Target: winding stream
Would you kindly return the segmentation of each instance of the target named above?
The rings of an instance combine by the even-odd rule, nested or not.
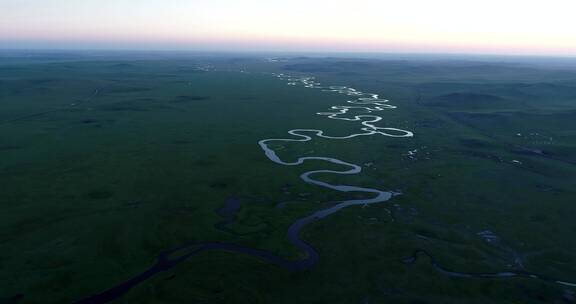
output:
[[[334,106],[330,108],[335,112],[321,112],[317,114],[333,119],[361,122],[363,133],[358,133],[345,136],[333,136],[325,135],[324,131],[315,129],[293,129],[287,133],[297,138],[275,139],[265,139],[257,142],[267,157],[275,163],[287,166],[296,166],[310,160],[319,160],[342,166],[343,170],[316,170],[303,173],[300,177],[304,182],[337,191],[344,192],[361,192],[373,194],[373,198],[363,199],[346,200],[298,219],[291,224],[287,232],[288,241],[305,254],[300,260],[286,260],[270,252],[228,243],[209,242],[205,243],[190,243],[160,253],[157,257],[154,265],[137,275],[101,293],[95,294],[75,303],[107,303],[122,296],[134,287],[158,273],[169,270],[193,256],[205,251],[218,250],[241,253],[258,258],[292,271],[301,271],[309,269],[317,263],[319,256],[314,247],[300,238],[300,232],[307,225],[315,221],[326,217],[344,208],[355,205],[364,205],[384,202],[401,193],[346,185],[334,185],[312,178],[317,173],[327,173],[345,175],[358,174],[363,169],[358,165],[334,158],[318,156],[301,157],[292,162],[282,160],[268,144],[272,142],[304,142],[312,140],[311,135],[322,138],[342,140],[362,136],[381,135],[391,137],[412,137],[413,133],[402,129],[378,127],[373,124],[382,120],[382,117],[374,115],[357,115],[352,118],[340,117],[351,109],[360,109],[368,113],[396,108],[387,104],[388,100],[380,99],[377,94],[363,93],[352,88],[341,86],[334,86],[324,87],[310,77],[293,77],[281,74],[273,74],[278,78],[288,81],[289,86],[301,84],[305,87],[343,94],[357,98],[347,102],[355,106]]]
[[[510,271],[490,273],[479,273],[459,272],[447,269],[438,264],[433,256],[425,250],[417,249],[411,256],[404,259],[403,262],[408,265],[414,264],[422,256],[428,258],[430,265],[437,271],[442,274],[453,277],[464,278],[478,278],[491,279],[514,278],[514,277],[521,278],[528,278],[535,279],[570,287],[576,287],[576,283],[573,283],[559,280],[549,277],[525,271]]]
[[[278,142],[304,142],[312,140],[312,136],[329,139],[342,140],[362,136],[379,135],[398,138],[414,136],[412,132],[401,129],[375,126],[384,118],[369,113],[397,108],[388,104],[388,100],[379,98],[378,94],[366,93],[344,86],[323,86],[311,77],[295,77],[282,74],[272,74],[293,86],[301,85],[308,88],[347,95],[356,98],[346,102],[351,105],[332,106],[329,112],[320,112],[315,114],[333,119],[356,122],[360,122],[363,132],[344,136],[330,136],[317,129],[294,129],[287,132],[292,138],[262,139],[258,143],[268,159],[277,164],[287,166],[298,166],[309,160],[322,161],[341,166],[342,170],[319,170],[307,171],[299,176],[304,182],[340,192],[362,192],[372,194],[372,198],[347,200],[343,201],[300,218],[291,224],[287,232],[287,240],[305,255],[299,260],[288,260],[268,251],[227,243],[208,242],[204,243],[190,243],[162,252],[157,256],[155,264],[139,274],[101,293],[90,296],[75,303],[107,303],[122,296],[137,285],[157,274],[171,269],[190,258],[203,252],[215,250],[242,253],[282,267],[290,271],[303,271],[311,268],[317,263],[319,256],[315,248],[299,237],[301,230],[310,223],[326,217],[346,207],[386,202],[401,193],[347,185],[335,185],[315,179],[314,175],[321,173],[344,175],[358,174],[362,170],[361,166],[334,158],[321,156],[300,157],[293,161],[282,160],[268,144]],[[477,273],[476,274],[451,271],[439,266],[429,252],[418,250],[403,262],[407,264],[414,264],[421,255],[428,257],[432,266],[439,272],[449,276],[469,278],[496,278],[527,277],[568,286],[575,287],[575,284],[525,272]],[[345,117],[349,111],[358,109],[368,114]],[[223,226],[233,221],[232,217],[225,210]]]

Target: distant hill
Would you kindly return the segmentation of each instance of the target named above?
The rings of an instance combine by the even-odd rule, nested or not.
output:
[[[522,102],[494,95],[462,92],[463,93],[453,93],[441,95],[430,98],[424,100],[424,104],[430,106],[446,108],[457,110],[470,110],[477,109],[482,110],[515,108],[522,105]]]

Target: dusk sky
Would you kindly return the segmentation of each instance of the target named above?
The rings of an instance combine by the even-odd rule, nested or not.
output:
[[[476,1],[454,0],[357,0],[353,1],[329,0],[156,0],[0,0],[0,48],[73,48],[96,49],[136,49],[302,51],[333,51],[378,52],[536,54],[576,55],[576,0],[533,1],[529,0],[488,0]]]

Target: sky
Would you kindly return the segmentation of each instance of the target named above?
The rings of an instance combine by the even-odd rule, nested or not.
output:
[[[0,48],[140,49],[226,51],[281,51],[417,53],[447,53],[557,55],[576,56],[576,0],[353,0],[104,0],[0,0]]]

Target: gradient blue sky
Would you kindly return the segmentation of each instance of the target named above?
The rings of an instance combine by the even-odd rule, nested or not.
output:
[[[480,1],[454,0],[357,0],[353,1],[297,0],[286,1],[272,0],[16,0],[0,0],[0,48],[74,48],[97,49],[180,49],[203,50],[317,51],[415,52],[576,55],[576,0],[484,0]]]

